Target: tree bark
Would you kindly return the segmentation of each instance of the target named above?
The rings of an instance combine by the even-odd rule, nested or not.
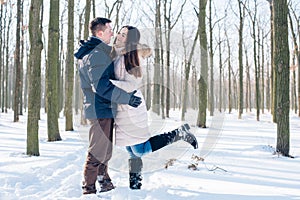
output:
[[[239,19],[240,17],[239,26],[239,42],[238,46],[239,46],[238,50],[239,70],[239,102],[238,107],[239,111],[238,114],[238,118],[240,119],[242,118],[243,108],[243,30],[245,13],[244,10],[245,9],[240,0],[238,0],[239,10]]]
[[[90,20],[91,4],[91,0],[86,0],[85,13],[84,28],[84,37],[85,39],[88,38],[89,34],[89,24]]]
[[[41,52],[43,47],[42,38],[42,30],[41,25],[42,21],[41,16],[41,8],[43,1],[39,0],[31,0],[30,12],[29,17],[30,17],[29,22],[29,33],[30,45],[35,48],[30,48],[29,62],[28,71],[29,83],[30,87],[28,88],[29,92],[28,97],[28,108],[27,131],[27,149],[26,154],[29,155],[40,156],[39,149],[38,131],[39,127],[38,125],[40,108],[41,96]]]
[[[213,56],[214,58],[213,43],[213,34],[212,17],[212,0],[209,0],[209,25],[210,43],[209,47],[210,71],[210,91],[209,89],[210,99],[209,104],[210,116],[213,116],[214,114],[214,61]]]
[[[18,0],[17,3],[17,19],[16,36],[16,40],[15,59],[15,75],[14,94],[14,122],[18,122],[19,120],[19,109],[20,97],[21,79],[21,69],[20,56],[21,58],[20,51],[20,34],[21,28],[20,30],[21,18],[21,0]]]
[[[199,14],[198,18],[199,21],[198,26],[199,30],[200,48],[201,68],[201,72],[199,82],[198,80],[199,90],[199,107],[197,121],[197,126],[199,127],[206,128],[206,120],[207,98],[207,94],[208,72],[208,63],[207,44],[206,23],[206,10],[207,0],[199,0]]]
[[[48,137],[48,141],[57,141],[61,140],[59,130],[58,119],[59,115],[58,110],[59,103],[58,96],[58,82],[59,74],[58,70],[59,60],[59,0],[51,0],[50,3],[50,18],[49,22],[48,53],[48,64],[46,72],[47,78],[47,119]]]
[[[161,80],[160,76],[161,72],[160,59],[160,36],[161,38],[159,28],[161,27],[160,26],[159,22],[161,5],[161,0],[156,0],[156,4],[155,23],[155,47],[154,51],[155,55],[154,60],[154,84],[153,93],[152,108],[153,112],[154,112],[159,115],[160,113],[160,98],[161,86],[160,82]]]
[[[277,88],[277,103],[276,107],[277,125],[277,142],[276,151],[281,154],[285,156],[289,156],[290,141],[290,134],[289,111],[290,107],[289,98],[289,79],[290,81],[289,73],[290,69],[289,62],[288,23],[287,16],[288,18],[288,9],[287,0],[275,0],[274,3],[274,52],[274,61],[276,74],[278,83]]]
[[[65,123],[65,130],[68,131],[73,131],[73,100],[72,102],[73,96],[74,75],[74,55],[73,57],[74,48],[74,0],[68,0],[68,30],[67,51],[66,59],[65,84],[65,105],[64,107],[66,120]]]

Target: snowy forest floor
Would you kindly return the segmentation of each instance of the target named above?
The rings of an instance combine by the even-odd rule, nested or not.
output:
[[[39,138],[40,157],[30,157],[26,155],[26,114],[20,117],[20,122],[12,123],[13,115],[11,111],[7,114],[0,113],[0,200],[7,200],[76,200],[82,199],[163,200],[171,199],[182,200],[194,200],[198,199],[213,200],[247,200],[252,199],[259,200],[300,199],[300,118],[291,112],[290,123],[290,153],[295,159],[280,156],[274,153],[276,145],[276,124],[272,123],[272,118],[269,113],[261,115],[261,121],[256,121],[255,111],[244,113],[242,119],[238,120],[236,112],[229,114],[217,114],[213,117],[208,117],[207,121],[208,129],[195,128],[197,112],[189,110],[185,120],[192,125],[191,129],[198,139],[199,149],[195,150],[185,143],[180,141],[144,157],[143,180],[142,190],[134,191],[128,189],[128,156],[124,148],[114,147],[113,156],[109,164],[109,172],[116,189],[112,191],[95,195],[82,195],[81,185],[83,168],[87,149],[88,127],[79,126],[79,120],[75,119],[75,131],[71,132],[64,131],[64,118],[59,119],[62,141],[56,142],[47,142],[46,123],[46,115],[42,114],[40,122]],[[172,111],[169,119],[164,120],[149,111],[149,123],[152,135],[173,129],[184,123],[180,119],[180,111]]]

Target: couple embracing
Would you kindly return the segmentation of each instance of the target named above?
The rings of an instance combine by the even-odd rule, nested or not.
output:
[[[113,33],[111,25],[111,20],[105,18],[97,17],[91,21],[89,26],[92,36],[85,41],[80,41],[81,45],[74,55],[78,60],[78,67],[81,85],[84,97],[84,114],[90,125],[89,134],[89,146],[84,168],[83,194],[92,194],[97,192],[96,185],[98,181],[100,188],[99,192],[104,192],[109,191],[115,188],[109,175],[107,170],[108,162],[112,157],[113,135],[113,131],[115,127],[115,145],[125,147],[129,155],[129,185],[130,189],[140,189],[142,178],[141,172],[143,165],[142,156],[160,149],[179,140],[182,140],[190,144],[195,148],[198,148],[197,138],[189,131],[189,125],[185,124],[178,128],[169,132],[157,135],[151,137],[148,129],[147,112],[145,101],[139,88],[142,82],[142,70],[141,61],[145,58],[151,55],[151,50],[148,46],[140,44],[140,32],[136,27],[130,26],[123,26],[116,35],[114,40],[113,47],[109,46]]]

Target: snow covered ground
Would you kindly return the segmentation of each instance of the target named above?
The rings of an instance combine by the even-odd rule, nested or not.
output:
[[[290,154],[296,157],[292,159],[273,154],[276,143],[276,125],[272,122],[270,113],[261,115],[261,121],[257,122],[254,110],[253,113],[244,113],[241,120],[237,120],[237,113],[229,114],[220,114],[208,119],[208,129],[200,129],[192,126],[192,130],[197,137],[199,144],[199,150],[194,150],[183,142],[178,142],[144,157],[143,182],[142,191],[133,191],[128,188],[128,157],[123,148],[115,147],[113,157],[110,162],[109,172],[112,179],[117,188],[112,191],[98,195],[81,196],[82,171],[87,149],[87,127],[77,126],[75,132],[64,132],[64,118],[59,119],[63,141],[47,143],[46,124],[46,117],[43,113],[40,123],[40,157],[30,157],[25,155],[26,147],[26,116],[21,116],[19,123],[12,123],[13,113],[0,114],[0,200],[42,200],[108,199],[137,200],[141,199],[152,200],[164,200],[168,199],[185,200],[203,199],[208,200],[235,200],[246,199],[265,200],[300,199],[300,118],[291,113],[291,145]],[[170,119],[163,120],[149,112],[150,119],[149,123],[153,133],[159,133],[175,128],[181,124],[179,111],[173,111]],[[188,111],[186,120],[194,126],[197,114],[193,111]],[[76,120],[76,125],[80,124]]]

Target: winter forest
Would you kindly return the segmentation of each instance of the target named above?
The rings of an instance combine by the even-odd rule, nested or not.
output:
[[[207,129],[206,118],[220,112],[230,113],[234,110],[238,111],[238,118],[242,120],[244,111],[255,113],[257,122],[263,112],[272,112],[273,123],[277,123],[277,142],[276,151],[284,156],[290,156],[289,147],[289,115],[292,111],[300,117],[300,52],[298,48],[300,41],[300,3],[295,0],[242,0],[226,1],[204,0],[184,0],[180,1],[164,0],[148,1],[147,5],[144,1],[122,0],[85,1],[71,0],[53,0],[49,1],[35,0],[1,0],[0,21],[0,104],[2,114],[13,109],[13,121],[17,122],[25,112],[28,118],[27,127],[27,155],[39,155],[38,135],[40,112],[47,113],[47,127],[48,141],[61,141],[58,120],[61,115],[65,118],[65,131],[74,130],[74,117],[82,114],[82,98],[77,70],[77,64],[73,54],[81,40],[89,37],[88,22],[96,16],[111,18],[115,34],[124,25],[134,25],[141,30],[143,43],[148,44],[154,52],[144,65],[144,85],[143,90],[148,109],[157,114],[163,119],[168,118],[171,110],[180,109],[181,120],[185,120],[186,111],[190,108],[198,112],[194,117],[196,126]],[[82,116],[79,123],[86,124],[85,120]]]

